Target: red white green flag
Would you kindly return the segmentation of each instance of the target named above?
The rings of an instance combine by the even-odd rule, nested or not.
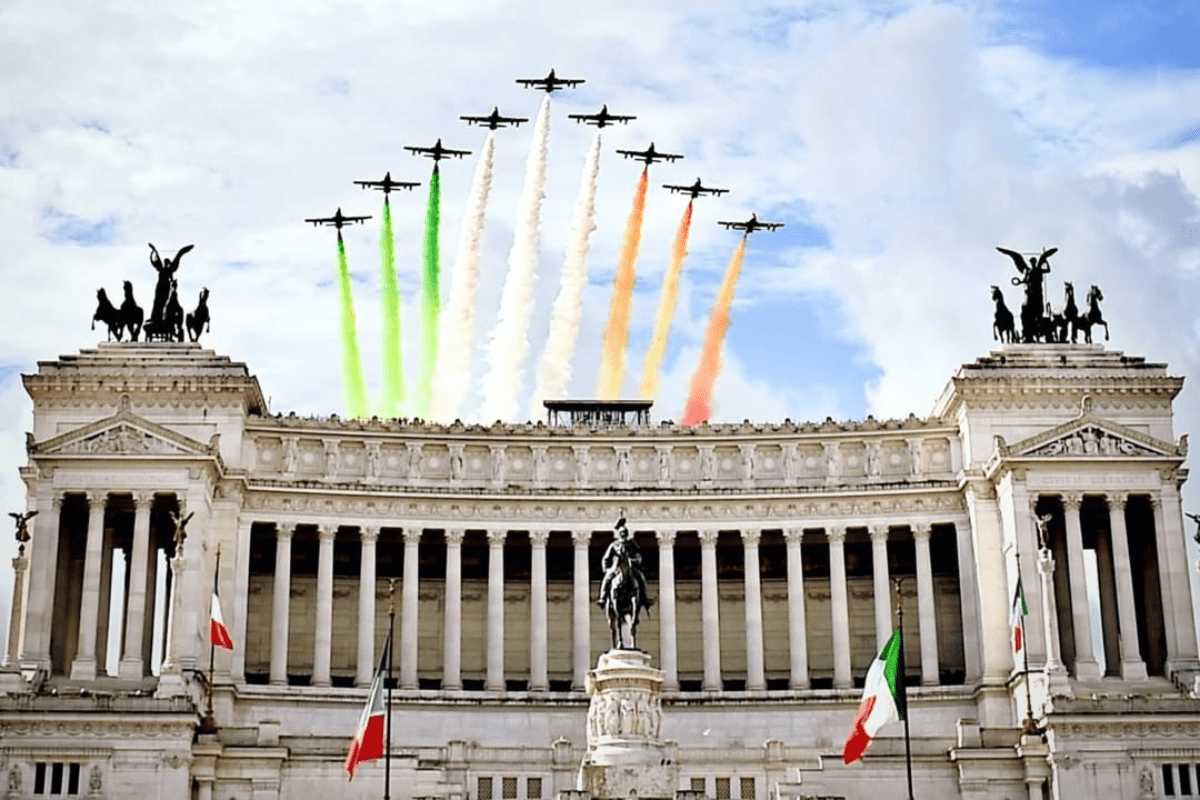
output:
[[[902,639],[900,630],[895,630],[882,650],[870,667],[865,681],[864,692],[858,712],[844,746],[843,759],[845,764],[850,764],[860,759],[873,738],[885,724],[904,719],[906,714],[906,701],[901,673],[902,657]]]
[[[344,767],[351,781],[360,762],[382,758],[385,750],[385,723],[384,680],[391,647],[390,633],[381,659],[374,676],[367,701],[359,720],[355,735],[344,763]]]
[[[1010,613],[1010,623],[1013,629],[1013,642],[1014,652],[1020,653],[1024,646],[1024,619],[1028,612],[1020,574],[1018,576]]]
[[[220,603],[219,595],[214,588],[211,603],[210,640],[212,644],[233,651],[234,646],[228,629],[224,621]]]

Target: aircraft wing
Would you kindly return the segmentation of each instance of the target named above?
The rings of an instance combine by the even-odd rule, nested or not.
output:
[[[529,120],[526,118],[520,118],[499,116],[496,121],[517,126]]]
[[[737,222],[719,221],[718,223],[727,229],[740,230],[745,230],[747,227],[747,223],[741,222]]]
[[[674,185],[670,185],[664,184],[662,188],[668,188],[672,192],[680,192],[680,193],[692,191],[692,187],[688,186]]]
[[[343,216],[342,220],[346,222],[363,222],[372,216],[368,215],[366,216]]]
[[[646,157],[646,151],[635,151],[618,149],[616,152],[623,155],[627,158],[642,158]]]
[[[516,79],[516,83],[517,83],[525,87],[546,86],[549,82],[545,79]]]
[[[471,151],[451,149],[447,148],[442,148],[441,152],[446,155],[450,155],[456,157],[462,157],[470,154]]]
[[[460,116],[460,120],[466,121],[470,124],[484,124],[491,121],[492,117],[480,116]],[[504,118],[497,118],[499,120]]]
[[[404,146],[404,149],[417,154],[428,154],[434,152],[433,148],[429,147],[413,146]]]
[[[673,162],[684,157],[680,154],[676,154],[656,153],[657,156],[670,162]]]
[[[311,223],[315,226],[318,226],[322,224],[332,224],[334,220],[331,218],[306,218],[305,221]]]
[[[778,229],[784,227],[784,223],[760,223],[760,226],[770,231],[773,231]]]
[[[723,194],[728,193],[729,189],[719,189],[715,188],[709,189],[706,188],[705,191],[711,193],[715,196],[719,196]]]
[[[576,86],[585,82],[585,79],[556,79],[555,83],[568,87],[572,87]]]

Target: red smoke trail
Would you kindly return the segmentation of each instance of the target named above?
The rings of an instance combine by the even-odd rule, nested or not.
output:
[[[700,360],[692,380],[690,392],[682,418],[682,424],[694,426],[708,422],[712,412],[712,393],[720,368],[720,354],[726,332],[729,326],[729,315],[737,279],[744,259],[748,236],[743,236],[733,255],[714,305],[713,314],[708,327]]]
[[[648,166],[643,171],[635,192],[616,272],[613,298],[605,334],[602,365],[599,379],[598,396],[600,400],[616,400],[619,394],[624,372],[624,361],[633,290],[636,281],[635,268],[640,243],[648,181]]]
[[[685,210],[674,241],[671,260],[663,280],[661,297],[654,330],[645,361],[640,391],[641,399],[652,399],[657,390],[658,374],[665,352],[670,325],[673,317],[677,299],[681,269],[687,254],[687,245],[690,229],[694,202],[690,200]]]

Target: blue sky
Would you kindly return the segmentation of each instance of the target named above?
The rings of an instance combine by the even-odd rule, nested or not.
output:
[[[687,158],[652,170],[631,330],[626,392],[634,392],[681,203],[657,185],[702,179],[731,192],[698,204],[655,416],[678,418],[717,288],[737,238],[714,222],[758,215],[788,224],[782,232],[754,236],[739,286],[715,395],[715,420],[926,415],[955,367],[991,350],[989,285],[1006,284],[1013,267],[992,248],[1060,246],[1054,277],[1104,287],[1113,348],[1167,363],[1188,382],[1176,406],[1178,432],[1200,433],[1200,250],[1200,7],[1196,3],[858,2],[606,4],[600,13],[540,2],[413,1],[396,8],[339,0],[317,6],[112,2],[84,10],[58,1],[12,0],[0,14],[0,233],[6,244],[0,289],[13,299],[0,330],[0,425],[0,499],[12,510],[25,505],[19,477],[30,410],[16,374],[98,340],[89,326],[99,286],[116,298],[126,278],[147,308],[154,288],[146,241],[168,251],[195,242],[178,275],[185,307],[209,286],[213,323],[206,345],[251,365],[277,412],[343,412],[333,237],[301,220],[336,208],[377,218],[346,236],[368,387],[380,384],[377,231],[380,199],[349,184],[390,170],[394,178],[427,181],[429,164],[400,149],[436,140],[478,152],[485,135],[456,117],[492,109],[532,118],[541,98],[511,82],[550,69],[588,79],[577,92],[555,94],[524,400],[532,405],[533,363],[542,351],[590,130],[571,125],[565,115],[600,107],[639,116],[628,128],[606,129],[572,394],[593,395],[617,252],[638,168],[612,151],[655,143]],[[483,242],[472,386],[464,416],[478,410],[486,337],[496,317],[531,133],[528,125],[497,134],[496,171]],[[412,364],[424,188],[393,198],[409,364]],[[449,288],[474,157],[443,169],[443,287]],[[1190,508],[1200,508],[1195,485],[1186,488]]]

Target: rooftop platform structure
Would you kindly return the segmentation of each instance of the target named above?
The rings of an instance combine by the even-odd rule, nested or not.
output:
[[[542,401],[548,412],[548,424],[552,426],[563,426],[586,425],[592,427],[630,427],[651,425],[650,410],[654,401],[646,400],[625,400],[611,401],[589,400],[546,400]]]

